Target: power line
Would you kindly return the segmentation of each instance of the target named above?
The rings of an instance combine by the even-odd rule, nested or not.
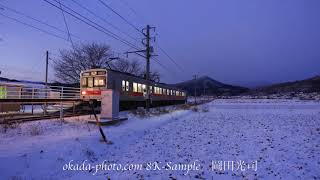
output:
[[[110,31],[102,26],[94,22],[86,17],[85,17],[72,9],[62,4],[63,7],[69,9],[71,12],[68,11],[62,8],[61,8],[55,4],[52,3],[47,0],[44,0],[44,1],[52,6],[53,6],[61,10],[75,18],[90,26],[99,31],[121,42],[126,45],[135,49],[140,49],[133,44],[129,42],[115,34]],[[53,1],[57,2],[56,0]],[[76,15],[72,14],[75,13]],[[79,15],[81,17],[78,17]],[[76,16],[77,14],[78,16]],[[72,12],[74,13],[71,13]]]
[[[117,15],[128,24],[140,33],[144,34],[138,29],[140,28],[138,28],[134,25],[121,15],[108,5],[104,2],[102,1],[104,0],[97,0],[102,4],[103,4],[106,8],[110,10]]]
[[[173,63],[182,71],[184,71],[182,67],[167,53],[164,49],[160,47],[160,45],[156,43],[159,48]],[[134,9],[130,7],[128,3],[124,0],[120,0],[122,3],[123,4],[127,6],[130,10],[132,12],[138,17],[139,17],[142,19],[141,16],[139,16],[139,15]],[[122,18],[123,18],[119,13],[115,12],[114,11],[111,7],[107,5],[101,0],[98,0],[102,3],[115,13]],[[122,19],[125,20],[128,24],[127,20],[126,19]],[[129,21],[129,23],[131,26],[132,24]],[[136,27],[133,28],[137,29]],[[139,29],[138,31],[140,32]]]
[[[8,10],[15,13],[16,14],[23,16],[27,18],[35,21],[39,23],[54,29],[60,32],[68,34],[67,33],[67,32],[55,26],[49,24],[45,22],[30,16],[20,11],[18,11],[14,9],[8,7],[2,4],[0,4],[0,6],[4,7],[5,10]],[[82,39],[80,37],[73,34],[69,34],[72,36],[78,39]]]
[[[127,1],[123,0],[120,0],[120,2],[126,6],[131,12],[141,19],[142,19],[142,20],[145,24],[147,22],[145,18],[142,16],[136,11],[132,8],[130,6]]]
[[[0,14],[0,15],[7,18],[19,23],[24,25],[38,30],[49,35],[53,36],[57,38],[61,38],[60,39],[70,42],[68,40],[63,37],[47,31],[32,25],[21,21],[15,18],[5,15],[1,13]]]
[[[170,56],[163,48],[162,49],[158,43],[156,43],[158,47],[171,61],[182,71],[184,71],[183,68]]]
[[[156,61],[153,62],[155,62],[164,69],[173,74],[176,74],[172,72],[174,71],[171,70],[166,66],[159,62],[161,61],[154,57],[152,58]]]
[[[104,18],[103,18],[92,11],[81,4],[75,0],[70,0],[73,2],[83,9],[84,9],[91,14],[98,18],[112,27],[123,34],[124,34],[128,37],[138,42],[136,38],[135,38],[129,34],[123,31],[119,28],[108,21]]]
[[[61,9],[61,11],[63,17],[64,23],[65,24],[68,36],[68,38],[71,44],[72,44],[72,48],[74,49],[74,47],[75,47],[71,37],[70,34],[69,26],[68,25],[63,11]],[[60,0],[59,1],[60,8],[62,9],[61,2]]]

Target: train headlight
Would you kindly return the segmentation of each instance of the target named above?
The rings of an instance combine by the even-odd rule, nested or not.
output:
[[[82,95],[86,95],[88,93],[86,91],[82,91],[81,93]]]

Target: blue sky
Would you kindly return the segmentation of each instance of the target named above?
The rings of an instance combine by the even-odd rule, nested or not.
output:
[[[163,82],[172,83],[192,78],[192,74],[207,75],[219,81],[229,83],[246,85],[252,83],[267,82],[274,83],[302,79],[320,74],[320,10],[320,1],[314,0],[186,0],[103,0],[139,28],[143,28],[147,23],[156,27],[156,41],[182,67],[183,71],[179,70],[163,53],[156,48],[157,57],[169,70],[163,69],[152,61],[152,68],[161,72]],[[2,71],[2,76],[12,78],[38,80],[44,80],[45,52],[48,49],[53,60],[58,54],[60,49],[71,48],[70,43],[22,25],[0,16],[0,46],[0,67]],[[65,30],[62,12],[41,0],[0,0],[0,3]],[[74,38],[74,43],[98,41],[108,44],[116,51],[123,52],[132,49],[78,21],[70,16],[66,15],[67,20],[71,33],[79,36],[81,40]],[[121,19],[103,6],[98,0],[75,0],[93,11],[127,33],[136,38],[142,38],[140,34]],[[89,14],[70,0],[60,0],[65,4],[93,19],[112,31],[129,40],[125,35],[113,29],[102,21]],[[0,10],[1,13],[29,23],[66,37],[66,34],[62,34],[6,10]],[[48,79],[55,80],[52,69]],[[131,11],[130,8],[134,9],[137,14]]]

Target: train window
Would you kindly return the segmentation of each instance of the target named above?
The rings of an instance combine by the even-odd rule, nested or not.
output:
[[[84,76],[89,76],[91,74],[88,72],[81,74]]]
[[[144,84],[142,84],[142,88],[143,92],[146,92],[146,85]]]
[[[87,78],[84,77],[84,79],[83,77],[81,83],[82,87],[86,87],[87,85]]]
[[[94,78],[90,77],[88,79],[88,87],[93,87],[93,79]]]
[[[159,94],[162,94],[162,88],[159,88]]]
[[[125,91],[126,89],[126,81],[122,80],[122,91]]]
[[[163,89],[163,94],[166,95],[166,89]]]
[[[152,94],[153,94],[153,90],[152,86],[149,86],[149,93]]]
[[[133,92],[138,92],[138,83],[135,83],[134,81],[133,86]]]
[[[129,91],[129,81],[122,80],[122,91]]]
[[[138,84],[138,92],[143,92],[142,88],[142,84]]]
[[[129,91],[129,81],[126,81],[126,91]]]
[[[95,77],[94,80],[94,86],[97,87],[105,86],[105,78],[103,77]]]
[[[168,89],[167,91],[167,95],[170,95],[170,90]]]
[[[95,71],[91,72],[91,75],[96,75],[97,73],[98,72]]]
[[[157,94],[157,87],[154,87],[154,94]]]

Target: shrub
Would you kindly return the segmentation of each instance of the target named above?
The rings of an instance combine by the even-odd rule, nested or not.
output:
[[[43,134],[43,130],[40,126],[40,124],[35,124],[31,125],[29,130],[31,131],[29,131],[31,136],[35,136]]]
[[[11,122],[7,120],[3,120],[0,125],[0,131],[1,133],[5,133],[9,130],[7,129],[15,129],[20,128],[20,123],[18,122]]]
[[[199,110],[198,106],[194,106],[190,109],[194,112],[198,112]]]
[[[203,106],[201,110],[203,111],[201,112],[209,112],[209,107],[207,106]]]

